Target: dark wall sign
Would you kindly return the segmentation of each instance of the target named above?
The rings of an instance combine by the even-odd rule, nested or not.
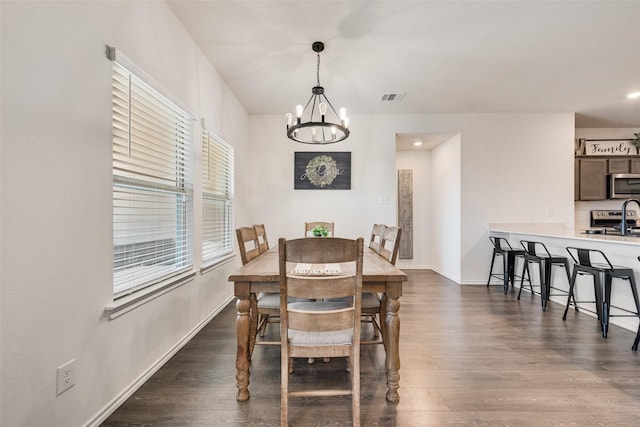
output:
[[[351,152],[295,152],[294,169],[294,189],[351,189]]]

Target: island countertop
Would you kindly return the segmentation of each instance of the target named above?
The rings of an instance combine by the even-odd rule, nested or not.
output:
[[[503,233],[555,238],[565,239],[580,240],[603,243],[605,242],[619,244],[636,246],[640,247],[640,236],[625,236],[610,234],[586,234],[584,228],[580,229],[567,228],[563,224],[555,223],[489,223],[488,229],[489,233],[494,233],[499,234]]]

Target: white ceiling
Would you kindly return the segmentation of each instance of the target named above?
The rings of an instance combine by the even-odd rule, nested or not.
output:
[[[626,94],[640,90],[640,1],[301,1],[206,1],[176,0],[167,2],[250,114],[282,114],[307,101],[316,82],[316,57],[310,46],[316,40],[325,42],[325,51],[321,54],[320,81],[334,107],[347,106],[350,115],[375,114],[516,112],[576,112],[576,127],[640,127],[640,99],[628,100]],[[407,93],[401,102],[380,103],[381,94],[390,92]]]

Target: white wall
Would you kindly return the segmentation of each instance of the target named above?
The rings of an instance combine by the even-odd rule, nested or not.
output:
[[[243,224],[264,223],[273,246],[279,237],[298,238],[303,236],[305,221],[335,221],[335,232],[337,236],[353,238],[363,237],[368,241],[373,223],[396,224],[396,210],[395,133],[381,139],[377,134],[375,120],[366,116],[350,126],[352,135],[346,141],[323,147],[312,147],[286,139],[283,117],[279,116],[250,116],[250,155],[249,164],[239,172],[247,183],[250,207],[242,218]],[[350,151],[352,164],[351,177],[351,190],[294,190],[294,155],[295,151]],[[389,201],[387,205],[380,204],[380,197],[387,197]]]
[[[248,190],[251,206],[243,221],[247,223],[265,222],[271,237],[301,237],[304,222],[311,219],[336,221],[336,234],[348,237],[369,236],[373,222],[396,223],[396,186],[395,133],[460,133],[460,260],[443,260],[441,273],[453,277],[459,277],[462,284],[486,284],[491,253],[487,230],[488,222],[558,222],[573,227],[573,164],[574,116],[571,112],[550,114],[441,114],[419,115],[353,116],[350,124],[351,136],[346,141],[325,147],[326,151],[352,151],[352,190],[293,190],[293,152],[312,149],[287,140],[281,115],[250,116],[250,162],[247,170],[252,170]],[[451,212],[451,202],[446,208],[434,206],[429,214],[443,217]],[[390,205],[379,205],[379,196],[389,196]],[[434,239],[431,235],[419,236],[414,234],[414,239]],[[434,248],[441,247],[444,242],[434,242]],[[441,239],[450,239],[448,231]]]
[[[164,87],[169,95],[195,116],[195,161],[200,162],[199,125],[201,117],[238,150],[238,163],[245,161],[248,124],[247,114],[164,2],[1,2],[2,69],[1,224],[1,426],[77,426],[99,421],[149,373],[232,297],[232,287],[225,278],[239,261],[228,263],[203,275],[197,273],[194,280],[114,320],[108,320],[104,310],[112,298],[111,62],[105,58],[105,43],[116,47]],[[56,398],[56,367],[75,358],[75,386]],[[197,266],[200,254],[198,249],[194,252]],[[238,210],[247,209],[239,199]]]

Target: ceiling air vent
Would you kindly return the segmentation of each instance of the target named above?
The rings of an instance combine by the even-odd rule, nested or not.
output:
[[[406,94],[407,93],[385,93],[381,95],[380,100],[382,102],[397,102],[402,101],[402,100]]]

